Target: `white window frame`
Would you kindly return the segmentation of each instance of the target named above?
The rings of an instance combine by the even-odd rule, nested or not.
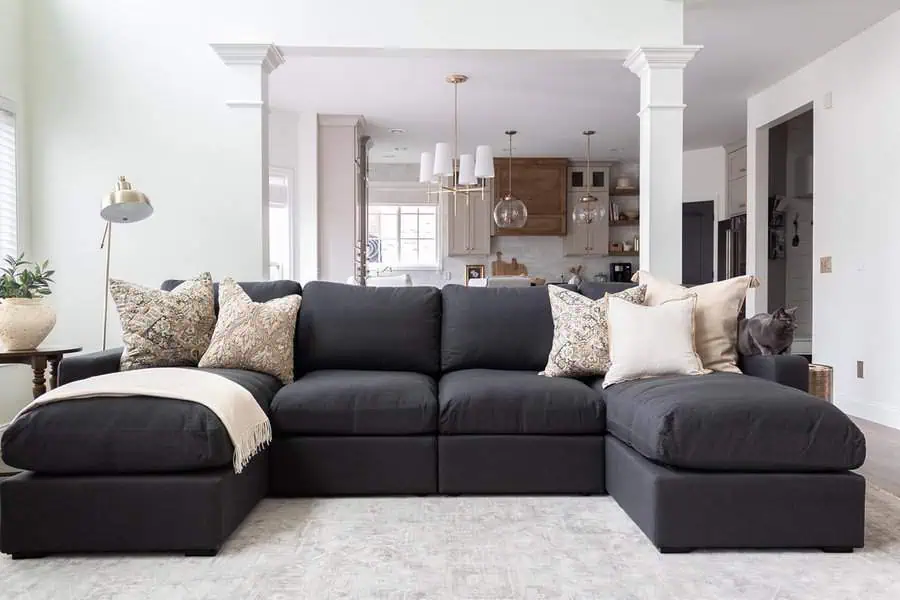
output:
[[[11,114],[13,122],[14,150],[14,199],[16,248],[11,252],[17,256],[23,251],[24,245],[22,237],[22,203],[21,199],[22,195],[22,155],[20,127],[15,103],[11,100],[4,97],[0,96],[0,110],[7,113]],[[0,258],[6,253],[0,250]]]
[[[440,272],[443,268],[442,264],[444,255],[443,240],[443,229],[444,217],[437,195],[429,195],[427,186],[419,183],[398,181],[392,182],[380,181],[369,181],[368,186],[368,193],[367,220],[372,209],[379,206],[418,207],[433,207],[435,211],[435,264],[415,265],[389,265],[382,263],[369,263],[374,271],[389,270],[390,273],[419,272]],[[400,230],[400,211],[398,211],[398,237]]]
[[[295,174],[293,169],[286,167],[274,166],[270,166],[268,175],[270,188],[272,178],[282,178],[287,182],[286,201],[288,220],[288,261],[287,265],[281,265],[272,261],[270,249],[270,259],[269,268],[276,264],[282,267],[281,279],[288,280],[295,280],[294,273],[294,260],[295,242],[294,237],[295,233],[294,226],[294,204]],[[269,210],[271,210],[271,198]]]

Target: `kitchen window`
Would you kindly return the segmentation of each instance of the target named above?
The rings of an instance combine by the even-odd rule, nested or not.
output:
[[[394,270],[435,270],[439,268],[438,242],[438,207],[434,204],[375,204],[368,207],[368,235],[367,262],[373,271],[388,269]]]
[[[18,212],[16,144],[16,122],[11,103],[0,97],[0,258],[7,255],[17,256],[19,252],[18,227]]]

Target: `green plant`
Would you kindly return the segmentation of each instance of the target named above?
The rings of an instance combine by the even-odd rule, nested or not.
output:
[[[24,260],[24,253],[16,257],[7,254],[4,259],[4,266],[0,271],[0,298],[39,298],[51,294],[50,285],[53,281],[54,270],[48,270],[49,260],[42,263],[34,263]]]

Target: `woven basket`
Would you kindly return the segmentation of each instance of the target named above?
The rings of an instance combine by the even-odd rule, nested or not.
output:
[[[809,393],[829,402],[833,401],[833,368],[827,365],[815,364],[809,364]]]

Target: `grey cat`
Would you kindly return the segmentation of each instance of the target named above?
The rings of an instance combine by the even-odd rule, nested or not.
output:
[[[797,326],[795,315],[797,307],[787,308],[781,307],[771,314],[761,313],[740,322],[738,336],[738,347],[741,354],[746,355],[771,355],[784,354],[790,349]]]

